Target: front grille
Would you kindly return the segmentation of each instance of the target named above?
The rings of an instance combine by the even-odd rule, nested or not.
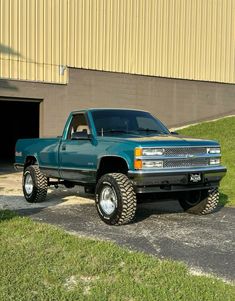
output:
[[[189,159],[168,159],[164,160],[164,167],[169,168],[174,168],[191,167],[197,167],[208,166],[209,164],[209,160],[205,158],[193,158]]]
[[[165,148],[165,150],[164,154],[167,156],[175,156],[173,155],[179,156],[192,155],[203,154],[207,154],[207,148],[203,147],[191,147],[193,148],[187,147],[182,147],[177,148]]]

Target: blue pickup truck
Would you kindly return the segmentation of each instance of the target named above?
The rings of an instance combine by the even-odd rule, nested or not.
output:
[[[23,168],[23,192],[27,202],[40,202],[45,200],[48,186],[61,184],[68,188],[78,185],[84,186],[86,192],[94,192],[97,210],[99,215],[104,222],[111,225],[120,225],[128,223],[133,220],[136,211],[137,201],[152,198],[157,199],[166,197],[177,198],[185,211],[196,214],[206,214],[212,212],[218,204],[219,198],[218,186],[227,169],[221,165],[221,156],[220,145],[215,141],[181,137],[177,133],[171,132],[157,119],[148,112],[137,110],[104,108],[106,109],[91,109],[72,112],[68,118],[62,136],[57,138],[25,139],[18,140],[16,145],[15,162],[16,168]]]

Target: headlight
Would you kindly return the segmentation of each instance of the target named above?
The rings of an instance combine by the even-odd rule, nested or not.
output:
[[[147,156],[160,156],[164,154],[165,150],[161,148],[142,148],[136,147],[134,153],[135,158],[134,163],[134,168],[137,169],[159,168],[163,168],[163,160],[146,160],[148,159]]]
[[[207,148],[207,153],[210,154],[220,154],[221,152],[220,148],[218,147],[210,147],[212,148]]]
[[[210,161],[210,165],[220,165],[220,161],[221,162],[220,158],[211,158]]]
[[[148,168],[163,168],[163,161],[161,160],[143,160],[142,163],[142,167],[143,169]]]
[[[160,156],[164,154],[164,149],[158,148],[144,148],[142,151],[143,156]]]

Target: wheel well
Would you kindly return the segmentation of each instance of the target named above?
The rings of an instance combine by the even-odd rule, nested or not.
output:
[[[37,159],[33,156],[28,156],[25,161],[24,168],[25,170],[28,166],[33,165],[37,162]]]
[[[97,173],[97,180],[98,182],[99,178],[105,174],[110,173],[114,173],[112,172],[127,174],[128,170],[128,167],[126,162],[123,158],[117,157],[105,157],[101,159]]]

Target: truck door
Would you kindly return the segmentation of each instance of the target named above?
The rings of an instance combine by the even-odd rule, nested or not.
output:
[[[96,175],[96,166],[95,145],[90,137],[91,131],[86,114],[84,113],[80,113],[73,115],[70,125],[68,129],[67,136],[63,138],[60,147],[59,152],[60,174],[61,178],[64,179],[73,181],[91,183],[95,183]]]

